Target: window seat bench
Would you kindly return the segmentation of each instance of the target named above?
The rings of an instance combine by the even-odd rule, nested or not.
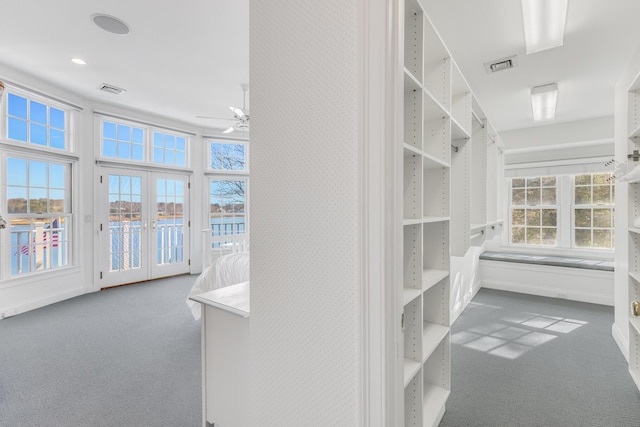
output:
[[[565,267],[586,269],[608,271],[614,271],[614,262],[610,260],[593,259],[587,258],[541,255],[537,255],[517,253],[501,252],[485,251],[478,256],[482,260],[486,260],[507,262],[543,265]]]
[[[479,256],[479,276],[481,287],[570,300],[613,306],[614,302],[614,261],[588,258],[529,254],[497,251],[484,251]]]

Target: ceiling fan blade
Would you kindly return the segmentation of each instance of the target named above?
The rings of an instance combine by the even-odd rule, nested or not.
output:
[[[227,134],[233,132],[235,130],[233,126],[230,127],[224,131],[223,130],[223,134]]]
[[[222,120],[226,120],[233,121],[236,119],[228,118],[224,118],[208,116],[194,116],[197,118],[205,119]]]
[[[229,106],[231,107],[229,107],[232,112],[241,118],[245,116],[245,114],[243,110],[239,108],[233,107]]]

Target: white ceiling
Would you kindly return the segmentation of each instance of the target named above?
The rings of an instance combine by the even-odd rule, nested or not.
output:
[[[249,0],[132,0],[0,0],[2,20],[0,26],[0,62],[31,74],[86,98],[123,105],[177,119],[204,127],[226,128],[234,122],[196,119],[197,115],[233,118],[228,106],[242,107],[243,95],[240,85],[249,82]],[[132,27],[129,35],[115,35],[98,28],[90,18],[93,13],[102,13],[118,17]],[[118,96],[97,90],[104,82],[127,90]],[[81,66],[71,63],[73,57],[82,57],[88,64]]]
[[[183,1],[157,0],[0,0],[3,21],[0,27],[0,62],[31,74],[87,98],[153,112],[204,127],[226,128],[230,122],[194,118],[199,115],[232,118],[228,105],[242,106],[241,84],[249,81],[249,0],[187,0]],[[465,76],[485,112],[499,131],[535,126],[531,116],[530,87],[557,81],[559,88],[558,107],[555,123],[613,115],[614,85],[640,41],[640,2],[636,0],[569,0],[565,46],[531,55],[525,55],[520,0],[423,0],[425,8]],[[117,16],[132,27],[131,33],[124,36],[110,34],[96,27],[89,17],[96,12]],[[487,76],[482,63],[517,53],[519,64],[517,68]],[[96,90],[104,82],[126,89],[121,95],[114,95]],[[88,64],[82,67],[70,62],[71,57],[82,57]]]
[[[471,87],[484,111],[498,131],[614,115],[614,86],[635,50],[640,46],[640,2],[636,0],[569,0],[564,46],[530,55],[525,54],[524,38],[520,0],[423,0],[424,7]],[[559,91],[556,118],[553,122],[532,122],[530,90],[534,86],[558,82]],[[483,66],[485,62],[509,56],[517,53],[518,67],[488,75]]]

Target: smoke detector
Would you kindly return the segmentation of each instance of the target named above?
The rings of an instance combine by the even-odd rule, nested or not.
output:
[[[106,92],[118,95],[119,94],[124,91],[126,90],[109,84],[103,83],[98,89]]]
[[[493,61],[485,62],[484,65],[487,74],[492,74],[501,71],[517,67],[518,63],[517,59],[517,55],[512,55],[512,56],[501,58]]]

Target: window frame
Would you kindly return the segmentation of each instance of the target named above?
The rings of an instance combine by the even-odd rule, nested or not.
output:
[[[541,176],[516,177],[508,179],[508,207],[508,245],[512,247],[535,248],[554,248],[558,247],[561,239],[560,232],[560,210],[558,202],[562,193],[559,176],[555,175],[539,175]],[[540,186],[541,194],[543,188],[555,188],[556,192],[556,205],[545,205],[541,203],[537,205],[531,205],[526,203],[526,191],[528,188],[528,179],[534,179],[537,178],[541,180]],[[540,225],[527,227],[527,211],[535,209],[539,210],[548,209],[552,209],[556,211],[556,223],[555,227],[550,226],[546,227],[542,227],[542,213],[541,211]],[[545,228],[555,228],[556,232],[555,244],[551,245],[541,243],[537,244],[530,244],[525,242],[528,240],[528,228],[540,228],[540,240],[542,243],[542,229]],[[513,209],[524,210],[524,215],[525,223],[520,227],[524,228],[524,235],[525,243],[517,243],[513,243]],[[525,192],[525,205],[513,205],[513,179],[525,179],[525,187],[522,187]],[[542,178],[554,177],[556,182],[554,187],[542,185]]]
[[[96,157],[100,162],[109,164],[132,165],[146,169],[188,171],[192,171],[190,155],[192,148],[193,138],[194,134],[188,132],[170,128],[159,125],[113,115],[105,113],[95,112],[96,137],[99,142],[98,153]],[[135,160],[131,158],[110,157],[104,155],[104,123],[106,122],[141,129],[143,133],[143,156],[142,160]],[[154,133],[158,133],[175,137],[185,138],[185,155],[186,165],[181,165],[153,162],[153,137]]]
[[[1,213],[7,221],[7,226],[11,232],[11,220],[16,217],[29,218],[31,225],[36,218],[64,218],[69,223],[65,226],[66,258],[66,263],[57,267],[25,272],[17,274],[12,274],[12,253],[14,249],[11,245],[11,239],[5,240],[0,239],[3,251],[7,250],[10,256],[3,256],[0,260],[0,289],[18,284],[26,284],[28,278],[59,274],[76,266],[77,241],[75,237],[78,224],[77,217],[77,207],[76,187],[78,168],[78,159],[65,155],[52,156],[40,150],[14,150],[8,149],[0,151],[0,161],[2,165],[3,175],[0,179],[3,183],[0,195],[5,207]],[[29,213],[9,213],[6,202],[8,198],[8,186],[5,166],[9,158],[17,158],[29,161],[35,161],[48,163],[63,164],[66,168],[64,188],[65,194],[65,212]],[[60,240],[57,247],[62,247]]]
[[[204,168],[206,172],[211,173],[234,175],[236,174],[241,175],[250,175],[250,169],[249,167],[250,163],[249,140],[244,140],[228,139],[217,137],[205,137],[205,142],[206,152]],[[215,169],[211,167],[212,161],[212,144],[222,144],[239,145],[243,146],[244,156],[244,169]]]
[[[593,176],[611,172],[589,173],[575,174],[570,176],[571,186],[572,190],[571,195],[571,248],[582,250],[588,250],[615,251],[615,182],[612,181],[607,184],[595,184],[595,186],[606,186],[610,188],[609,197],[610,204],[595,204],[593,198],[593,189],[594,187]],[[591,175],[591,183],[588,185],[577,185],[590,188],[591,200],[591,204],[576,204],[576,188],[575,177],[582,175]],[[610,213],[611,227],[595,227],[593,224],[593,209],[609,209]],[[611,248],[593,246],[594,242],[593,234],[595,230],[610,230]],[[576,211],[580,209],[590,209],[592,213],[591,216],[591,227],[577,227],[575,221]],[[576,229],[586,229],[591,230],[591,246],[576,246]]]
[[[247,139],[240,139],[228,138],[217,136],[204,136],[202,145],[203,155],[203,161],[204,181],[202,191],[203,196],[206,201],[203,207],[203,219],[204,217],[203,229],[209,231],[205,243],[209,242],[213,244],[209,250],[213,252],[219,251],[218,256],[225,252],[220,247],[216,247],[216,242],[225,243],[224,237],[213,237],[210,219],[210,188],[212,180],[229,180],[233,181],[242,180],[245,182],[244,209],[245,225],[243,234],[237,234],[229,236],[228,242],[242,241],[244,249],[247,250],[250,240],[250,230],[251,226],[250,211],[250,200],[251,184],[249,170],[249,151],[250,141]],[[244,170],[211,169],[211,143],[228,144],[241,144],[244,148]],[[210,260],[203,260],[204,266],[209,265]]]
[[[3,145],[17,147],[24,149],[28,151],[33,150],[50,153],[54,155],[65,155],[76,156],[77,147],[76,140],[77,128],[76,130],[77,114],[82,108],[73,105],[42,94],[15,86],[11,84],[6,84],[4,95],[0,101],[0,115],[2,122],[0,129],[0,141]],[[9,119],[8,102],[9,94],[13,94],[27,99],[28,102],[33,101],[43,104],[47,106],[47,112],[51,107],[65,112],[64,125],[64,149],[52,147],[47,142],[47,145],[41,145],[36,143],[30,142],[27,133],[27,140],[25,141],[9,138]],[[27,127],[30,122],[29,116],[27,119]],[[49,141],[49,135],[47,135],[47,141]],[[47,123],[47,130],[50,126]]]
[[[556,176],[557,180],[556,184],[557,192],[556,196],[557,216],[557,246],[543,245],[517,244],[511,243],[512,239],[512,179],[535,177],[530,175],[505,177],[506,203],[504,207],[505,219],[505,226],[509,232],[503,233],[501,241],[501,246],[506,249],[522,252],[534,253],[563,254],[569,256],[592,256],[610,258],[613,254],[616,248],[598,248],[576,247],[574,243],[574,203],[575,199],[574,188],[574,175],[580,175],[610,173],[610,171],[599,171],[594,172],[549,174],[543,176]],[[616,239],[614,234],[611,239]],[[611,207],[615,209],[615,204]]]

